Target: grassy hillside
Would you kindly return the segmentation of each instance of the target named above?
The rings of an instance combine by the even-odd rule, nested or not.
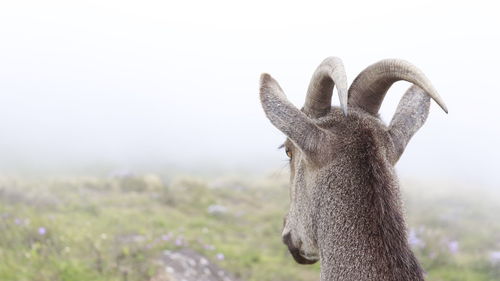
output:
[[[319,280],[319,265],[303,266],[295,264],[281,241],[282,218],[288,207],[287,178],[277,176],[255,179],[236,177],[205,179],[191,177],[163,180],[154,175],[128,176],[102,178],[86,177],[39,179],[0,178],[0,280],[38,280],[43,281],[72,280],[149,280],[158,269],[153,261],[164,251],[188,247],[196,250],[242,279],[250,281],[279,280]],[[410,228],[410,241],[428,274],[428,280],[500,280],[500,219],[499,193],[484,189],[463,189],[447,184],[409,183],[404,184],[404,194]]]

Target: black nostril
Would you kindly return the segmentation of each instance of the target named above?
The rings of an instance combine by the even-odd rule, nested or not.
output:
[[[283,243],[288,246],[291,246],[291,235],[289,231],[288,233],[283,236],[282,239]]]

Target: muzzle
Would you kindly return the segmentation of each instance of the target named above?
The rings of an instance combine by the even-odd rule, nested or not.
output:
[[[291,236],[290,232],[283,236],[283,243],[288,247],[289,251],[296,262],[300,264],[313,264],[319,260],[316,259],[312,260],[304,257],[301,253],[300,248],[300,244],[299,247],[295,247],[292,242]]]

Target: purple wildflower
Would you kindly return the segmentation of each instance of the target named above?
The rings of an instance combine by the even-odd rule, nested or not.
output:
[[[217,259],[222,261],[223,259],[224,261],[225,257],[223,253],[217,253],[216,256]]]
[[[494,251],[490,253],[490,259],[492,263],[500,263],[500,251]]]
[[[23,222],[21,219],[17,218],[15,218],[14,223],[17,225],[21,225]]]
[[[409,233],[408,240],[409,244],[414,247],[417,248],[421,248],[425,247],[425,242],[417,236],[417,232],[413,229],[411,229]]]
[[[209,251],[215,250],[215,247],[212,245],[208,244],[204,244],[203,247],[205,250],[211,250]]]
[[[454,240],[449,242],[448,243],[448,247],[449,251],[453,254],[456,254],[459,250],[459,245],[458,241]]]
[[[38,230],[38,234],[43,236],[44,235],[46,234],[46,228],[42,227],[39,227]]]
[[[184,243],[183,238],[181,237],[177,237],[177,239],[175,241],[175,245],[178,246],[182,246]]]

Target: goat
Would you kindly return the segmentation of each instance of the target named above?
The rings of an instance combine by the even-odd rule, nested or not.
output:
[[[292,105],[286,98],[279,84],[268,74],[262,73],[260,83],[260,99],[266,115],[273,125],[287,136],[284,146],[290,162],[290,207],[285,217],[282,238],[296,262],[303,264],[311,264],[320,261],[320,280],[350,280],[405,281],[424,280],[422,268],[409,247],[397,176],[394,167],[412,136],[423,124],[428,116],[431,97],[447,113],[447,107],[430,82],[420,70],[408,62],[397,59],[388,59],[377,62],[362,71],[348,89],[346,75],[342,61],[335,57],[329,57],[318,66],[311,79],[304,107],[300,110]],[[414,84],[406,91],[389,126],[385,125],[377,114],[386,93],[392,84],[400,79]],[[333,86],[337,86],[341,107],[331,106]]]

